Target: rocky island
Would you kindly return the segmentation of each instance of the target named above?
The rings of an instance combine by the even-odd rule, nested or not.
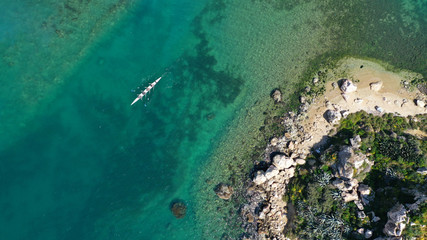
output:
[[[427,95],[427,85],[422,75],[403,71],[396,73],[387,70],[380,64],[365,60],[347,58],[338,62],[333,69],[320,69],[309,82],[299,98],[300,104],[297,111],[287,113],[280,121],[284,129],[282,134],[272,137],[266,147],[262,158],[254,162],[254,167],[243,194],[247,202],[241,206],[239,211],[243,221],[244,232],[241,239],[424,239],[427,235],[427,187],[426,183],[427,167],[427,110],[426,105]],[[274,90],[271,97],[279,104],[282,98],[279,90]]]

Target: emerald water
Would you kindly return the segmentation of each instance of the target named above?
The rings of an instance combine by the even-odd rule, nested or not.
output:
[[[381,59],[393,65],[425,73],[426,14],[424,1],[345,2],[329,1],[320,4],[313,1],[215,1],[207,0],[75,1],[71,0],[9,1],[0,0],[0,48],[2,56],[0,64],[0,187],[0,233],[1,239],[215,239],[235,238],[242,233],[238,220],[238,200],[225,201],[218,199],[212,188],[221,181],[232,184],[237,190],[246,177],[252,159],[244,155],[267,137],[259,129],[264,123],[266,109],[273,108],[269,95],[273,88],[280,87],[289,103],[296,95],[301,77],[322,60],[331,56],[348,54]],[[165,75],[146,99],[130,106],[131,102],[141,90],[161,75]],[[187,206],[187,215],[177,220],[170,211],[170,202],[181,199]],[[362,9],[369,9],[369,13],[356,15]],[[354,18],[343,21],[348,13]]]

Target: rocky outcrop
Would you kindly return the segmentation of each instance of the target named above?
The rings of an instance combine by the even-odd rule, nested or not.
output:
[[[405,207],[401,204],[396,204],[387,214],[388,220],[385,226],[383,231],[387,236],[392,237],[398,237],[402,235],[402,232],[405,228],[408,220]]]
[[[343,146],[338,154],[338,159],[337,163],[333,166],[335,169],[338,176],[338,177],[347,179],[351,179],[353,177],[354,173],[357,173],[361,171],[359,170],[364,163],[368,161],[368,160],[365,155],[361,154],[355,154],[353,150],[350,146]]]
[[[339,122],[341,119],[341,114],[340,112],[335,110],[330,110],[330,109],[325,112],[324,116],[327,122],[332,123],[330,124],[335,124]]]
[[[222,199],[226,200],[230,199],[233,193],[233,189],[230,185],[222,183],[221,183],[217,185],[214,190],[218,197]]]
[[[278,168],[276,169],[280,170],[284,169],[289,168],[296,165],[296,163],[293,159],[289,157],[284,154],[279,154],[273,157],[273,164]]]
[[[370,83],[370,89],[374,91],[378,91],[382,88],[383,84],[383,82],[381,81],[377,81],[379,82],[374,82]]]
[[[348,79],[344,79],[342,82],[342,83],[340,87],[341,91],[345,93],[351,93],[356,91],[357,90],[357,86],[354,85],[352,81]]]
[[[304,132],[295,125],[294,119],[295,115],[290,115],[287,122],[288,132],[284,137],[280,138],[272,139],[267,147],[264,161],[269,164],[266,171],[258,170],[254,175],[251,186],[247,190],[246,195],[248,203],[241,208],[241,216],[246,220],[244,224],[248,239],[286,239],[283,233],[284,228],[288,221],[288,214],[286,202],[282,199],[286,192],[286,186],[295,174],[295,167],[299,164],[305,164],[306,153],[299,149],[299,143],[304,141]]]
[[[267,179],[264,172],[260,170],[261,171],[257,171],[254,177],[253,181],[256,185],[260,185],[267,181]]]
[[[361,145],[361,137],[358,135],[357,135],[354,137],[349,139],[350,143],[353,148],[359,148]]]

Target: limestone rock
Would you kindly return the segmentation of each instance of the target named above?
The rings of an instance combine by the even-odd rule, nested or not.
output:
[[[272,93],[271,96],[276,103],[281,102],[282,100],[282,94],[280,90],[279,89],[275,89]]]
[[[270,140],[270,144],[273,146],[276,146],[277,145],[279,141],[278,138],[275,137]]]
[[[352,146],[352,147],[356,148],[359,148],[361,145],[361,137],[358,135],[357,135],[353,138],[351,138],[349,139]]]
[[[364,210],[364,207],[362,203],[359,199],[355,200],[354,201],[354,202],[358,209],[362,211]]]
[[[381,81],[377,81],[379,82],[374,82],[370,83],[370,89],[374,91],[378,91],[382,88],[383,84],[383,82]]]
[[[230,185],[222,183],[221,183],[217,185],[214,190],[218,197],[222,199],[226,200],[230,199],[233,193],[233,189]]]
[[[341,119],[341,116],[340,112],[333,110],[327,110],[324,115],[325,118],[329,123],[334,124],[338,123]]]
[[[383,113],[384,111],[384,109],[378,106],[375,106],[375,108],[378,112]]]
[[[353,83],[351,80],[345,79],[342,84],[340,88],[342,92],[347,93],[355,92],[357,89],[357,88]]]
[[[297,158],[299,159],[296,159],[296,164],[299,165],[303,165],[307,162],[303,159],[301,158]]]
[[[417,174],[418,173],[422,175],[427,175],[427,168],[425,167],[421,167],[423,168],[418,168],[417,170]]]
[[[401,236],[402,232],[406,226],[407,216],[405,207],[401,204],[397,204],[387,213],[388,219],[383,231],[387,236],[392,237],[397,237]]]
[[[290,168],[290,167],[295,165],[295,161],[291,158],[290,158],[285,155],[279,154],[273,157],[273,162],[274,166],[276,166],[278,170],[287,169],[285,168]]]
[[[358,104],[359,104],[363,102],[363,99],[359,98],[357,98],[353,101]]]
[[[366,214],[362,211],[358,211],[357,213],[357,217],[360,219],[362,219],[366,218]]]
[[[368,229],[366,230],[365,231],[365,236],[364,234],[365,239],[368,239],[372,237],[373,233],[373,231]]]
[[[257,171],[257,173],[256,173],[254,178],[253,181],[256,185],[260,185],[267,181],[267,179],[263,171]]]
[[[289,179],[293,177],[294,177],[295,173],[295,168],[293,167],[289,168],[284,170],[284,179]]]
[[[360,194],[360,195],[365,196],[369,195],[371,192],[371,188],[368,186],[364,184],[360,184],[358,188],[358,190]]]
[[[353,150],[350,146],[343,146],[338,154],[338,160],[333,166],[335,169],[339,177],[349,179],[353,178],[354,172],[359,173],[362,169],[359,168],[366,162],[367,158],[365,155],[358,153],[360,154],[355,154]]]
[[[417,99],[415,101],[416,105],[422,108],[426,107],[425,106],[425,102],[423,100]]]
[[[349,115],[349,111],[347,110],[344,110],[340,111],[340,112],[343,118],[345,118]]]
[[[387,214],[389,221],[396,222],[394,223],[402,222],[406,221],[407,215],[406,216],[406,211],[405,207],[401,204],[398,204],[394,206]]]
[[[353,201],[358,200],[358,196],[356,191],[352,191],[350,192],[343,192],[342,195],[344,202],[349,202]]]
[[[312,80],[312,82],[314,85],[318,83],[319,79],[320,78],[314,77]]]
[[[268,180],[274,177],[279,174],[279,171],[277,167],[273,165],[271,165],[267,170],[265,173],[265,176],[267,179]]]

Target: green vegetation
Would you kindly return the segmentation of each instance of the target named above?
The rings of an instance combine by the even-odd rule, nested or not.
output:
[[[381,236],[383,227],[387,221],[387,213],[396,203],[411,204],[415,203],[414,192],[427,193],[426,177],[416,172],[418,168],[427,167],[427,141],[408,134],[408,130],[414,130],[427,131],[427,114],[405,118],[388,113],[380,117],[362,111],[350,115],[342,120],[335,135],[330,138],[329,147],[318,155],[311,155],[307,158],[316,158],[317,164],[311,166],[307,164],[299,168],[298,173],[288,186],[287,193],[284,199],[296,207],[297,215],[294,219],[291,229],[287,229],[289,235],[295,235],[302,239],[357,239],[362,236],[355,233],[355,229],[362,228],[374,230],[374,237]],[[374,212],[381,220],[375,223],[369,220],[370,214],[364,219],[356,217],[357,209],[354,203],[344,203],[339,190],[333,187],[330,183],[333,178],[331,167],[337,160],[337,153],[341,146],[350,144],[348,139],[357,135],[361,136],[361,145],[358,151],[366,155],[374,164],[370,172],[354,176],[361,182],[371,187],[374,193],[369,204],[365,206],[365,213]],[[412,226],[408,223],[408,228],[404,230],[404,236],[420,239],[426,231],[425,226],[427,222],[427,203],[422,203],[418,210],[410,211],[408,215]]]

